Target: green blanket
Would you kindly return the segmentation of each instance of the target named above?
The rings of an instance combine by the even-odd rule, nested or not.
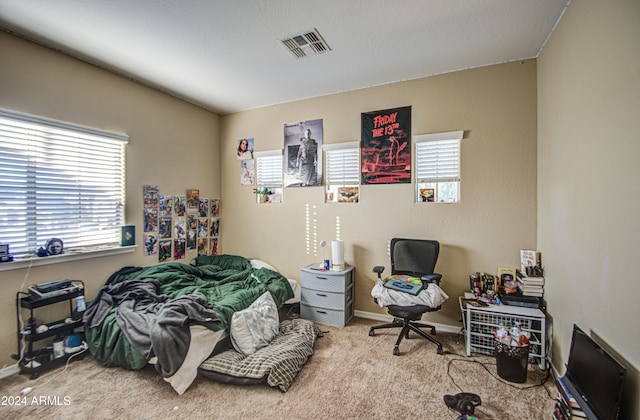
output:
[[[159,293],[165,294],[171,299],[190,294],[198,295],[206,300],[208,308],[213,310],[219,316],[219,321],[206,325],[213,330],[225,329],[229,326],[233,313],[245,309],[266,291],[270,292],[279,308],[294,295],[288,280],[280,274],[267,269],[252,269],[249,260],[241,256],[225,255],[199,256],[189,264],[174,262],[147,267],[135,272],[112,278],[111,284],[130,280],[155,279],[160,282]],[[127,342],[116,321],[117,307],[113,306],[100,325],[93,328],[86,328],[86,339],[93,356],[104,366],[119,366],[130,370],[140,369],[147,364],[147,359]]]

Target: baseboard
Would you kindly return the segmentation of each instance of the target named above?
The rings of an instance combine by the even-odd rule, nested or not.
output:
[[[375,320],[383,322],[390,322],[393,318],[390,316],[385,314],[373,313],[364,311],[354,310],[354,316],[362,318]],[[456,334],[461,332],[461,327],[444,324],[429,322],[429,324],[435,326],[437,331],[452,333]]]
[[[1,369],[0,370],[0,380],[19,373],[20,371],[19,367],[16,365],[12,365]]]

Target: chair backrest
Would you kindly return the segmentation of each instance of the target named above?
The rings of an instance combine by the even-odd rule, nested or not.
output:
[[[434,240],[407,239],[403,238],[393,238],[390,243],[391,265],[392,274],[405,274],[417,276],[424,274],[433,274],[439,253],[439,242]]]

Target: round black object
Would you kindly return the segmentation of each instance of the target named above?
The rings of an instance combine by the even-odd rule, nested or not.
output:
[[[481,405],[481,400],[479,395],[471,393],[467,393],[463,392],[455,395],[444,395],[444,401],[447,406],[463,414],[473,414],[475,410],[475,407]]]

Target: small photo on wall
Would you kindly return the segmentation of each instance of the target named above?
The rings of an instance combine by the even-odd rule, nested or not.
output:
[[[144,232],[157,232],[158,228],[158,208],[145,208],[144,211]]]
[[[158,185],[143,185],[144,208],[158,208]]]
[[[218,217],[220,214],[220,207],[221,203],[220,199],[216,198],[212,198],[214,199],[211,199],[211,207],[210,205],[211,212],[211,216],[214,217]]]
[[[190,229],[197,230],[198,224],[198,216],[196,211],[192,210],[189,210],[187,214],[187,229]]]
[[[174,198],[174,215],[177,216],[184,216],[186,211],[186,196],[184,195],[176,195]]]
[[[197,241],[197,255],[200,256],[204,256],[208,255],[209,249],[209,238],[198,238]]]
[[[240,162],[240,167],[241,175],[240,179],[241,181],[241,185],[253,185],[255,177],[254,164],[254,160],[244,160]]]
[[[174,224],[174,239],[186,240],[186,220],[183,218],[176,218]]]
[[[208,255],[216,255],[218,252],[218,238],[210,238],[210,254]]]
[[[199,204],[199,197],[200,191],[196,189],[189,189],[187,193],[187,208],[192,209],[197,209]]]
[[[168,217],[172,216],[173,212],[173,195],[160,195],[159,204],[159,215],[162,217]]]
[[[209,236],[209,219],[205,217],[203,218],[199,218],[198,221],[198,231],[197,236],[200,238]]]
[[[219,236],[220,219],[218,218],[212,218],[211,221],[210,230],[210,234],[209,236],[215,237]]]
[[[159,220],[159,237],[160,239],[164,239],[171,238],[172,236],[172,217],[160,217]]]
[[[170,261],[172,257],[172,241],[170,240],[162,240],[160,241],[159,242],[159,247],[158,258],[159,262]]]
[[[185,240],[182,240],[174,239],[174,260],[184,259],[185,257],[186,249],[186,245]]]
[[[197,235],[197,231],[193,229],[189,229],[187,232],[186,246],[188,250],[195,250],[196,248]]]
[[[154,255],[158,253],[158,239],[156,233],[144,233],[144,246],[143,255],[147,256]]]
[[[245,138],[237,140],[237,160],[248,160],[253,159],[254,142],[254,138]]]
[[[209,213],[209,207],[210,203],[208,198],[200,198],[199,201],[198,213],[198,217],[208,217]]]

